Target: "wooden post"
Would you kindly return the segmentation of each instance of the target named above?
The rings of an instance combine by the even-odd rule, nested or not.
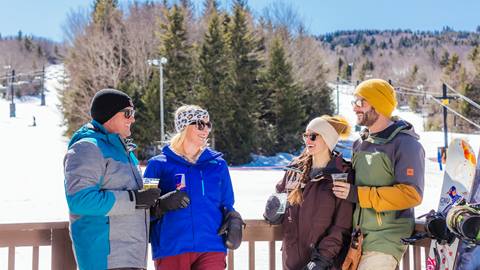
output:
[[[255,270],[255,241],[248,241],[249,264],[249,270]]]
[[[32,255],[32,270],[38,270],[39,268],[39,246],[33,246]]]
[[[275,241],[269,241],[269,269],[271,270],[275,270],[276,267],[275,262],[276,264],[275,257],[276,257],[275,250]]]
[[[8,249],[8,270],[14,270],[15,268],[15,246],[9,246]]]
[[[410,246],[407,246],[407,249],[402,259],[403,270],[410,270]]]
[[[234,250],[229,249],[228,252],[228,270],[234,270]]]
[[[72,248],[72,244],[69,235],[68,229],[52,229],[52,270],[76,270],[76,264],[73,253]]]

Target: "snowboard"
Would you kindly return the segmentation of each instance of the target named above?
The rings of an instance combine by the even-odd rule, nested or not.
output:
[[[453,139],[449,144],[446,155],[446,161],[444,177],[441,191],[441,195],[437,211],[442,213],[446,216],[448,211],[455,203],[463,198],[469,202],[474,181],[476,166],[477,164],[475,154],[468,142],[463,139]],[[435,240],[432,240],[426,263],[426,270],[453,270],[459,242],[457,238],[451,245],[446,244],[442,245]]]
[[[470,246],[463,242],[461,242],[458,249],[457,257],[455,265],[455,269],[459,270],[463,270],[480,269],[480,246]],[[476,171],[471,196],[469,203],[473,204],[476,203],[480,203],[480,162],[477,163]],[[477,156],[480,157],[480,149]]]

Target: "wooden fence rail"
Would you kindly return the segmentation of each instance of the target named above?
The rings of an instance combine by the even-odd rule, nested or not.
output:
[[[71,246],[68,227],[68,222],[48,222],[46,223],[32,223],[0,224],[0,248],[8,248],[8,270],[15,270],[15,248],[20,247],[32,247],[32,270],[38,270],[39,266],[39,246],[51,246],[51,270],[75,270],[76,266]],[[243,237],[243,241],[248,242],[248,270],[255,270],[255,242],[268,242],[268,268],[263,269],[276,270],[275,264],[276,258],[282,254],[276,254],[275,241],[281,241],[282,235],[282,230],[281,226],[271,226],[267,224],[262,220],[246,220],[247,225],[244,231]],[[401,264],[403,270],[420,270],[422,261],[421,250],[425,249],[428,251],[430,244],[430,239],[425,239],[414,245],[409,247],[409,252],[406,252]],[[228,270],[234,270],[234,264],[235,252],[230,250],[227,258],[228,266]],[[416,231],[424,231],[423,224],[416,223]],[[410,253],[410,249],[413,250],[413,259],[411,259]]]

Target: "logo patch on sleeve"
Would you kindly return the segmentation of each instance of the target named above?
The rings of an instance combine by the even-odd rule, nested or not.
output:
[[[409,176],[414,176],[414,169],[412,168],[407,168],[406,171],[406,175]]]

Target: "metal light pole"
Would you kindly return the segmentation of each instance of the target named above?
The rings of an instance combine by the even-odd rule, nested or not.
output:
[[[337,108],[336,113],[337,115],[340,114],[339,109],[339,78],[337,75],[336,82],[336,97],[337,99],[336,106],[337,107],[336,110]]]
[[[164,112],[163,91],[163,65],[167,63],[168,62],[167,58],[163,57],[159,58],[161,59],[152,59],[147,61],[148,64],[152,66],[158,66],[159,68],[160,90],[159,94],[160,98],[160,142],[162,145],[165,141],[164,120]]]
[[[13,68],[11,75],[10,85],[11,89],[11,96],[10,113],[10,117],[16,117],[16,110],[14,100],[15,93],[14,92],[14,85],[15,75],[15,71]]]
[[[45,102],[44,86],[45,74],[45,68],[43,65],[42,69],[42,73],[41,90],[41,106],[45,106],[46,105]]]
[[[10,65],[6,65],[2,67],[5,69],[5,96],[9,95],[8,94],[9,80],[9,70],[11,67]]]

